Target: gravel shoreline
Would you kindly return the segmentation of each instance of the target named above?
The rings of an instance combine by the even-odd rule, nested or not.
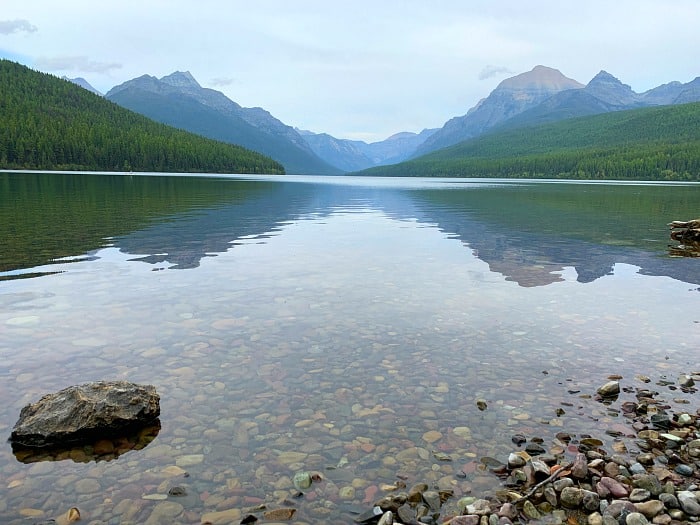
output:
[[[682,374],[675,382],[661,380],[648,389],[649,378],[640,375],[636,379],[645,386],[623,386],[620,376],[613,376],[591,397],[614,410],[618,410],[635,433],[629,434],[611,430],[606,433],[614,438],[611,447],[605,447],[605,441],[589,435],[573,435],[559,431],[551,443],[519,434],[512,435],[514,450],[502,464],[491,464],[489,470],[501,479],[502,488],[494,494],[478,497],[470,495],[461,498],[454,504],[452,491],[433,488],[420,482],[405,490],[391,493],[374,502],[373,506],[354,520],[359,523],[399,524],[502,525],[525,523],[612,525],[673,525],[700,521],[700,407],[672,394],[676,392],[695,394],[700,373]],[[488,410],[483,400],[477,400],[480,410]]]

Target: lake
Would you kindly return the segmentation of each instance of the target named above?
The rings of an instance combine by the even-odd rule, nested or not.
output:
[[[160,425],[133,437],[115,437],[114,444],[28,456],[14,453],[8,442],[0,450],[0,522],[9,524],[41,522],[78,506],[86,523],[199,523],[205,515],[235,524],[258,505],[297,507],[296,523],[349,523],[391,484],[425,482],[460,496],[496,490],[500,483],[487,466],[508,456],[516,433],[550,442],[558,432],[599,437],[609,445],[631,433],[623,414],[594,400],[596,389],[616,374],[624,387],[638,386],[642,375],[697,410],[699,395],[672,387],[680,374],[700,371],[700,258],[679,256],[666,223],[700,217],[700,185],[440,179],[268,176],[210,176],[0,173],[0,433],[8,438],[22,407],[47,393],[90,381],[120,379],[155,385],[161,397]],[[301,470],[321,477],[300,495],[291,480]],[[168,495],[175,487],[186,495]]]

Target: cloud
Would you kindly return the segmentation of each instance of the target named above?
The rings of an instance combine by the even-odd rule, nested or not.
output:
[[[219,77],[211,79],[210,83],[211,85],[219,87],[228,86],[236,83],[238,81],[233,77]]]
[[[4,34],[7,35],[15,33],[22,32],[32,33],[38,31],[37,27],[29,23],[29,21],[21,19],[15,20],[0,20],[0,34]]]
[[[496,76],[504,74],[514,74],[514,72],[508,68],[504,66],[487,65],[483,68],[479,74],[479,80],[484,80]]]
[[[36,60],[35,65],[38,69],[42,69],[50,71],[74,71],[96,73],[104,73],[114,69],[121,69],[123,64],[114,62],[99,62],[93,61],[85,56],[60,56],[58,57],[41,57]]]

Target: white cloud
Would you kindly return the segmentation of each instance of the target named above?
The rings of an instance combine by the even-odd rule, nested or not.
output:
[[[478,76],[479,80],[485,80],[493,77],[507,74],[512,75],[516,73],[508,68],[504,66],[486,65],[481,71]]]
[[[700,74],[692,50],[700,48],[700,11],[697,0],[633,0],[570,2],[551,0],[481,2],[458,0],[304,0],[297,2],[286,0],[201,0],[122,0],[118,2],[1,0],[0,52],[39,70],[84,77],[101,92],[146,73],[160,78],[177,70],[190,71],[200,83],[223,91],[229,98],[246,107],[262,107],[287,124],[340,137],[358,136],[379,140],[397,132],[440,126],[451,117],[462,115],[493,89],[502,78],[527,71],[540,64],[558,69],[584,84],[603,68],[639,92],[673,80],[688,82]]]
[[[38,31],[37,27],[33,25],[27,20],[19,19],[14,20],[0,20],[0,34],[4,34],[7,35],[15,33],[22,33],[20,32],[32,33]]]
[[[237,83],[237,79],[233,77],[217,77],[210,80],[210,85],[217,87],[229,86]]]
[[[51,71],[74,71],[90,73],[105,73],[115,69],[120,69],[123,64],[112,62],[99,62],[91,60],[85,56],[60,56],[56,57],[40,57],[35,62],[35,68]]]

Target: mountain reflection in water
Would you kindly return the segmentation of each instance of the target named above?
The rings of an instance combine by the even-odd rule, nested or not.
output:
[[[408,184],[399,179],[381,183],[353,178],[288,180],[284,178],[256,179],[177,177],[141,177],[33,174],[4,174],[0,176],[2,208],[15,214],[2,221],[2,239],[12,239],[0,260],[0,278],[10,278],[30,268],[52,263],[63,257],[83,258],[109,244],[158,269],[196,269],[203,258],[225,252],[242,243],[263,242],[291,223],[311,218],[322,219],[344,209],[380,211],[393,220],[412,220],[439,228],[449,237],[458,240],[492,270],[523,286],[541,286],[562,280],[561,273],[568,267],[575,268],[578,282],[587,283],[611,273],[616,262],[637,266],[642,274],[662,276],[700,285],[697,261],[669,257],[668,221],[696,215],[700,194],[700,185],[656,185],[473,181],[467,183],[439,180]]]

